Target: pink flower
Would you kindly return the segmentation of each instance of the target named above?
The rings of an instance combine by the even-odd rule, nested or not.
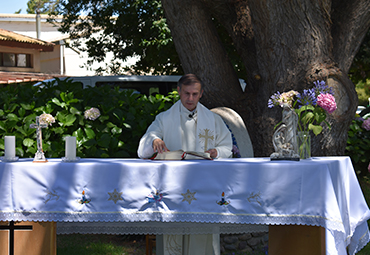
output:
[[[325,110],[330,114],[333,113],[336,109],[337,108],[334,96],[328,93],[324,94],[321,93],[317,98],[317,105],[318,105]]]
[[[370,164],[369,162],[368,170],[370,173]]]
[[[364,120],[362,124],[362,128],[367,129],[365,130],[370,131],[370,118],[369,118],[365,120]]]

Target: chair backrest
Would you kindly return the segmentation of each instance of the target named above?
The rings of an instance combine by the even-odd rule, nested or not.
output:
[[[225,122],[229,128],[231,132],[235,138],[241,157],[245,158],[250,157],[254,157],[254,155],[252,143],[246,127],[241,117],[238,113],[231,109],[226,107],[218,107],[211,109],[211,111],[221,116],[221,117]]]

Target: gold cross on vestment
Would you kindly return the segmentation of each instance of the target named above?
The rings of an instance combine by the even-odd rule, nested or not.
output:
[[[208,140],[211,139],[209,140],[214,140],[214,136],[209,135],[209,131],[211,130],[207,129],[204,129],[204,134],[199,133],[199,135],[198,135],[200,139],[203,138],[204,138],[204,151],[207,151],[208,149]]]

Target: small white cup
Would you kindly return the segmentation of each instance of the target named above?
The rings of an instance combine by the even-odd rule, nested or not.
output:
[[[69,137],[65,137],[65,155],[66,159],[71,160],[75,160],[76,158],[76,137],[74,136],[67,136]]]
[[[15,149],[15,136],[5,136],[4,139],[5,154],[4,157],[6,159],[14,159],[15,157],[16,152]]]

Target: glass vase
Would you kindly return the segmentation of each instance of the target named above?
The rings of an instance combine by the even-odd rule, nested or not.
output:
[[[309,134],[309,131],[298,131],[297,136],[298,153],[300,157],[300,159],[306,159],[311,157],[311,138]]]

